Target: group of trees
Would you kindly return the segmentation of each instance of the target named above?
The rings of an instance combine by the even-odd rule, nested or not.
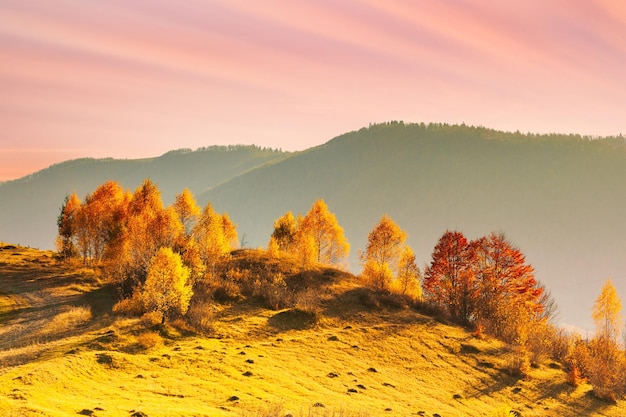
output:
[[[268,245],[269,252],[275,254],[281,251],[296,256],[303,267],[310,265],[314,262],[332,265],[339,265],[349,254],[350,246],[345,236],[343,228],[339,225],[335,215],[330,212],[324,200],[318,199],[305,216],[299,214],[296,218],[290,210],[274,222],[274,229]]]
[[[545,289],[535,280],[533,267],[525,262],[525,258],[521,251],[510,243],[502,233],[494,233],[469,242],[460,231],[446,231],[435,246],[430,265],[426,268],[423,287],[427,300],[436,304],[445,310],[451,318],[460,323],[475,325],[499,337],[512,341],[519,337],[521,331],[531,323],[546,318],[546,306],[549,306],[549,298],[543,297]]]
[[[117,182],[108,181],[86,196],[82,202],[75,193],[66,198],[57,221],[58,230],[57,247],[60,254],[67,258],[81,257],[85,265],[102,266],[106,272],[118,285],[123,298],[133,298],[142,302],[144,306],[162,314],[163,320],[171,313],[186,313],[191,296],[193,281],[210,274],[219,257],[228,252],[238,244],[236,226],[226,214],[217,214],[209,203],[202,211],[190,191],[186,189],[176,197],[175,202],[170,207],[164,207],[158,187],[148,179],[132,193],[123,189]]]
[[[363,267],[361,275],[364,282],[368,287],[380,292],[394,292],[404,296],[409,296],[414,299],[422,299],[420,282],[421,276],[413,251],[405,242],[408,234],[403,230],[387,215],[383,215],[378,224],[370,231],[365,252],[360,254],[360,260]]]

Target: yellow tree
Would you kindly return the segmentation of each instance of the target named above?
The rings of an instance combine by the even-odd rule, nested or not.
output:
[[[421,274],[416,262],[416,257],[412,250],[409,246],[405,246],[398,263],[396,282],[397,291],[402,295],[407,295],[417,300],[422,299],[422,293],[420,280]]]
[[[315,251],[314,258],[319,262],[326,264],[339,264],[349,253],[350,246],[345,236],[343,229],[338,223],[335,215],[328,210],[328,206],[321,198],[315,202],[310,210],[304,217],[299,227],[301,236],[308,235],[312,237],[315,245]]]
[[[189,283],[190,269],[183,265],[180,255],[173,252],[171,248],[162,247],[154,256],[151,260],[142,293],[142,299],[146,308],[150,311],[155,311],[162,315],[162,324],[173,313],[179,313],[183,315],[187,312],[191,298],[193,294],[192,288]]]
[[[588,374],[588,379],[593,387],[595,395],[601,398],[613,401],[622,396],[626,389],[623,378],[626,373],[626,365],[623,353],[619,350],[618,340],[621,323],[621,302],[611,281],[607,280],[594,304],[592,316],[596,323],[596,335],[590,344],[591,352],[588,364],[584,364]]]
[[[149,180],[145,180],[143,184],[134,192],[129,203],[129,213],[126,224],[126,236],[123,255],[120,264],[118,277],[122,286],[122,292],[129,295],[137,285],[145,281],[147,274],[147,269],[152,258],[161,247],[172,247],[182,240],[183,227],[173,207],[163,208],[159,189]]]
[[[368,235],[368,241],[365,252],[360,255],[361,262],[364,268],[361,276],[368,286],[378,291],[386,291],[390,289],[391,282],[394,272],[397,274],[400,260],[405,249],[406,234],[388,215],[383,215],[379,222]],[[408,258],[404,261],[409,262]]]
[[[272,234],[272,237],[278,246],[279,250],[289,253],[293,252],[294,243],[296,238],[296,220],[293,214],[289,211],[279,218],[274,221],[274,230]]]
[[[184,227],[185,235],[190,236],[193,227],[201,211],[200,207],[197,204],[192,192],[186,187],[180,194],[176,195],[173,207]]]
[[[237,240],[236,226],[229,218],[226,214],[221,215],[215,212],[210,202],[205,207],[198,221],[193,230],[192,235],[198,246],[198,249],[203,262],[209,272],[214,275],[215,273],[215,267],[220,257],[229,252],[235,247]]]
[[[595,301],[593,308],[592,317],[596,324],[596,335],[599,337],[605,337],[617,341],[621,327],[621,310],[622,308],[621,301],[610,279],[604,283],[600,294]]]

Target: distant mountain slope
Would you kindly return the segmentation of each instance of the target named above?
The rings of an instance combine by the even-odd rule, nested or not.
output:
[[[66,194],[76,192],[81,199],[99,185],[108,180],[115,180],[132,191],[146,178],[151,178],[160,188],[164,202],[168,204],[172,202],[175,195],[187,187],[197,195],[233,177],[259,166],[288,157],[288,153],[251,146],[237,146],[223,147],[203,148],[195,151],[187,150],[172,151],[156,158],[133,160],[95,159],[80,159],[61,163],[21,179],[0,184],[0,240],[43,248],[52,248],[56,232],[56,217]]]
[[[211,201],[219,210],[228,211],[251,246],[265,245],[271,233],[273,220],[288,210],[305,213],[316,198],[324,198],[344,228],[352,246],[351,269],[358,271],[358,250],[365,247],[367,234],[384,212],[390,215],[409,233],[409,240],[422,264],[428,262],[435,243],[446,229],[459,229],[469,238],[476,238],[494,231],[503,231],[527,256],[536,269],[538,278],[551,289],[561,307],[564,322],[592,328],[590,317],[592,304],[606,278],[612,277],[622,294],[626,296],[626,224],[623,214],[626,203],[626,149],[622,138],[591,139],[574,136],[551,135],[543,136],[500,132],[482,128],[459,126],[391,123],[376,126],[343,135],[325,144],[245,175],[238,176],[199,197],[202,204]]]

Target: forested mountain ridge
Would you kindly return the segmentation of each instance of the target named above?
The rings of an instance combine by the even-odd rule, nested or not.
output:
[[[375,125],[339,136],[323,145],[293,154],[250,149],[241,162],[234,154],[222,152],[211,153],[212,162],[189,163],[189,154],[200,160],[202,155],[185,152],[174,152],[159,158],[159,167],[148,171],[149,161],[74,161],[44,170],[33,177],[0,185],[0,240],[50,248],[55,237],[56,216],[66,193],[74,191],[81,197],[109,178],[132,190],[147,176],[162,189],[164,203],[169,204],[172,196],[189,186],[202,206],[210,201],[219,212],[226,212],[238,226],[239,237],[253,247],[267,245],[274,221],[287,211],[304,213],[316,199],[323,198],[337,217],[351,245],[350,269],[359,272],[358,254],[365,246],[367,234],[383,214],[389,214],[409,235],[408,243],[413,247],[420,266],[429,261],[434,244],[446,229],[458,229],[471,239],[496,231],[503,233],[522,250],[536,270],[536,275],[554,295],[562,311],[562,321],[591,329],[589,313],[594,298],[606,278],[611,277],[622,294],[626,293],[626,227],[622,212],[626,204],[626,146],[622,137],[591,138],[574,135],[540,135],[502,132],[480,127],[436,124],[408,124],[394,122]],[[84,180],[93,172],[107,172],[87,185]],[[212,168],[210,176],[200,169]]]

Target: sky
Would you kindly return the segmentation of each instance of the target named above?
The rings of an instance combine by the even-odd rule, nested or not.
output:
[[[62,161],[82,157],[143,158],[157,156],[173,149],[232,144],[249,144],[295,151],[322,144],[340,134],[383,121],[466,123],[509,131],[544,133],[575,133],[598,136],[626,134],[626,3],[622,0],[312,0],[203,0],[30,0],[0,0],[0,181],[15,179]]]

